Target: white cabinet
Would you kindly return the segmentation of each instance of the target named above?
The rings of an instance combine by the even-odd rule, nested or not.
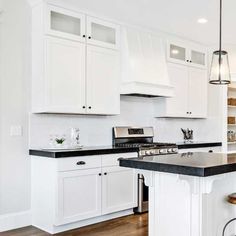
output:
[[[87,225],[133,213],[133,208],[137,206],[137,175],[133,169],[121,167],[119,165],[119,158],[126,158],[137,157],[137,153],[121,153],[119,154],[112,154],[74,157],[66,158],[52,158],[32,157],[32,183],[31,187],[32,191],[32,224],[37,227],[53,234],[66,230]]]
[[[120,38],[120,27],[116,24],[111,23],[94,17],[87,16],[87,27],[88,43],[90,44],[108,48],[117,49],[119,48]]]
[[[82,220],[94,217],[101,215],[101,168],[97,168],[93,169],[81,170],[74,171],[60,172],[58,176],[58,200],[57,215],[55,223],[57,225],[59,225]]]
[[[73,40],[77,40],[83,42],[85,42],[86,28],[86,15],[75,11],[67,10],[67,9],[51,5],[47,5],[46,29],[46,33],[52,36],[55,36]]]
[[[115,115],[120,113],[120,86],[119,82],[120,76],[120,55],[118,50],[119,40],[119,26],[106,21],[100,20],[75,11],[46,4],[38,4],[33,8],[32,17],[32,100],[32,111],[35,113],[57,113],[84,114]]]
[[[137,204],[137,177],[134,173],[133,169],[118,167],[107,167],[103,168],[102,189],[102,214],[107,214],[118,211],[135,207]]]
[[[206,70],[205,70],[198,68],[189,68],[188,71],[189,75],[188,92],[188,109],[190,117],[197,118],[205,118],[207,115],[207,89],[208,85],[207,74]]]
[[[63,39],[49,37],[45,39],[46,48],[45,59],[45,71],[46,93],[46,103],[45,110],[46,112],[75,113],[84,113],[86,104],[85,97],[85,53],[85,44],[78,42],[69,42]]]
[[[119,52],[103,48],[88,45],[87,48],[87,113],[104,114],[120,114],[120,94],[119,87],[120,89],[119,77],[120,73]]]
[[[46,29],[46,33],[52,36],[62,37],[68,39],[73,40],[77,40],[83,42],[87,41],[90,44],[107,48],[118,49],[120,42],[120,29],[119,25],[110,22],[75,11],[74,11],[48,4],[47,6]]]
[[[167,58],[169,62],[172,62],[191,66],[193,67],[206,68],[207,64],[207,51],[205,48],[198,45],[187,43],[189,42],[176,42],[172,41],[174,42],[168,42],[167,47]]]
[[[184,65],[180,65],[173,63],[168,63],[168,69],[169,75],[171,82],[174,86],[174,91],[175,95],[171,98],[158,98],[155,107],[156,113],[156,117],[172,117],[195,118],[207,118],[207,72],[205,69],[190,67]]]

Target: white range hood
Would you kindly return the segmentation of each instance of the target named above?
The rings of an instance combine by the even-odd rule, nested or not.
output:
[[[170,97],[174,95],[174,88],[170,84],[168,75],[166,59],[165,54],[165,45],[163,39],[154,35],[150,33],[144,32],[136,29],[124,27],[122,30],[122,79],[121,94],[124,95],[145,96],[150,97]]]

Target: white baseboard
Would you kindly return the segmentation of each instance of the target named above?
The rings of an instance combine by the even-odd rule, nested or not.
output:
[[[25,227],[31,225],[31,211],[23,211],[25,212],[14,213],[2,215],[0,215],[0,232],[6,231],[19,228]]]

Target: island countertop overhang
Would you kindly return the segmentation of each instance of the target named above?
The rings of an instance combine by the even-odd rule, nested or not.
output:
[[[125,167],[154,171],[185,175],[201,177],[205,177],[222,174],[228,173],[236,171],[236,154],[212,153],[186,153],[180,154],[162,155],[141,157],[137,158],[125,159],[120,159],[120,166]]]

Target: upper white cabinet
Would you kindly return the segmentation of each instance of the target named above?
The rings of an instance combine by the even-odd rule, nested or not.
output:
[[[66,9],[50,5],[47,5],[46,31],[49,35],[61,37],[74,40],[85,42],[86,30],[85,32],[86,26],[86,18],[85,14],[79,13],[74,11],[66,10]]]
[[[120,41],[120,28],[118,25],[105,21],[101,20],[97,18],[88,16],[87,19],[87,33],[88,43],[94,45],[115,49],[118,49]]]
[[[82,42],[86,42],[90,44],[107,48],[115,49],[119,49],[120,39],[120,29],[119,25],[103,20],[93,17],[89,16],[85,14],[74,11],[64,9],[64,8],[48,5],[47,8],[46,33],[50,35],[55,36],[61,37],[73,40],[77,40]]]
[[[156,113],[156,117],[171,117],[194,118],[206,118],[207,116],[207,81],[207,72],[205,69],[190,67],[184,65],[180,65],[173,63],[168,63],[168,69],[171,82],[174,86],[175,97],[169,98],[157,98],[158,102],[155,106]]]
[[[68,10],[64,8],[46,4],[40,4],[33,7],[32,16],[32,102],[32,111],[35,113],[60,113],[83,114],[115,115],[120,113],[120,53],[118,49],[120,33],[119,32],[119,26],[106,21],[101,20],[76,11]]]
[[[87,45],[87,113],[104,114],[120,114],[120,90],[119,92],[120,85],[119,81],[120,69],[120,59],[119,52],[99,47]]]
[[[188,65],[193,67],[206,68],[207,64],[207,52],[205,48],[194,44],[186,43],[188,42],[183,43],[175,42],[168,42],[167,47],[167,58],[169,62],[171,62]]]
[[[85,95],[86,86],[85,75],[85,45],[79,42],[69,42],[64,39],[49,37],[45,39],[46,46],[45,61],[45,71],[46,93],[46,106],[47,111],[53,112],[68,113],[85,113],[86,102]]]

